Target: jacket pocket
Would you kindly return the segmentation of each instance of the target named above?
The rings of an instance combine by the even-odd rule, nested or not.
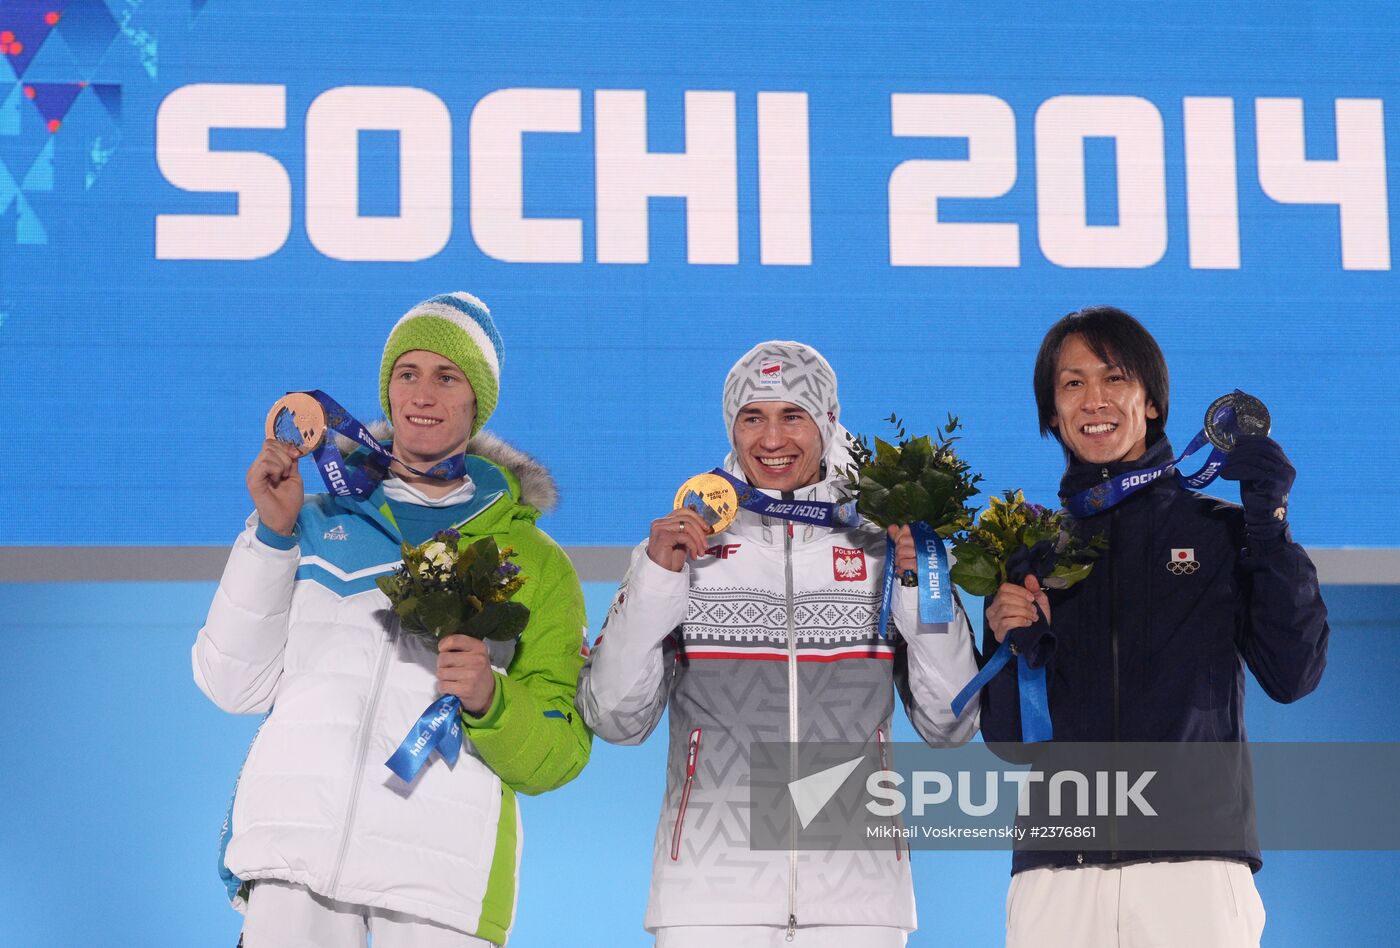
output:
[[[691,731],[688,743],[685,777],[673,831],[670,858],[674,861],[678,861],[683,831],[684,820],[697,767],[702,728],[697,727]]]
[[[879,761],[881,770],[888,770],[887,758],[883,728],[877,728],[877,740],[879,752]],[[897,861],[902,861],[902,848],[899,819],[892,815],[891,823],[895,830],[894,841],[894,847]]]

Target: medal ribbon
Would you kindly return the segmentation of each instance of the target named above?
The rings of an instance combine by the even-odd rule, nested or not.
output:
[[[919,595],[919,622],[925,624],[942,624],[952,622],[954,617],[952,588],[945,543],[929,525],[923,522],[914,522],[910,527],[917,553],[917,572]],[[891,612],[895,575],[895,543],[887,537],[885,565],[882,580],[882,601],[878,629],[881,637],[886,637],[889,617]]]
[[[1054,737],[1048,706],[1048,695],[1046,683],[1046,666],[1031,668],[1024,654],[1017,654],[1017,678],[1021,721],[1022,741],[1026,743],[1049,741]],[[953,700],[951,708],[955,717],[960,717],[968,702],[993,678],[1006,666],[1013,655],[1009,634],[1001,643],[997,650],[979,672]]]
[[[1175,468],[1184,460],[1210,442],[1203,428],[1195,435],[1181,454],[1173,460],[1157,467],[1134,470],[1117,476],[1068,498],[1064,505],[1072,516],[1081,519],[1095,515],[1113,507],[1166,473],[1174,471],[1179,482],[1185,488],[1200,490],[1215,480],[1228,453],[1214,445],[1203,466],[1193,474],[1185,475]],[[1227,407],[1221,411],[1230,413],[1230,423],[1234,420],[1233,409]]]
[[[1179,482],[1186,489],[1201,490],[1217,478],[1228,451],[1213,444],[1205,464],[1193,474],[1185,475],[1175,468],[1184,460],[1211,441],[1203,427],[1191,440],[1184,451],[1172,461],[1160,466],[1131,471],[1075,495],[1066,501],[1066,508],[1074,517],[1082,519],[1111,508],[1169,471],[1174,471]],[[1206,421],[1223,432],[1239,437],[1240,426],[1235,407],[1227,401]],[[1237,388],[1234,394],[1249,398]]]
[[[450,766],[456,764],[462,745],[462,734],[460,717],[461,703],[457,696],[443,695],[433,702],[424,712],[393,754],[386,762],[389,769],[406,782],[412,782],[435,748]]]
[[[954,615],[952,585],[949,573],[947,551],[943,540],[927,523],[920,521],[910,525],[917,554],[917,572],[919,584],[919,621],[924,624],[951,623]]]
[[[349,465],[332,437],[328,434],[313,452],[313,458],[320,471],[327,489],[339,496],[365,499],[387,475],[391,464],[395,462],[393,455],[375,439],[366,427],[326,393],[319,390],[305,392],[315,399],[324,410],[327,429],[343,435],[367,449],[371,454],[362,465]],[[465,455],[459,454],[439,462],[425,471],[397,462],[411,473],[440,480],[458,480],[466,475]],[[278,418],[277,438],[296,445],[301,440],[290,417]]]
[[[721,468],[717,468],[710,472],[723,478],[735,489],[739,505],[745,509],[767,517],[831,528],[852,527],[857,526],[862,522],[854,500],[839,504],[813,500],[787,500],[772,498]]]

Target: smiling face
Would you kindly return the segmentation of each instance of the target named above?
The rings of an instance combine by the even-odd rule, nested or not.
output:
[[[1147,420],[1158,418],[1158,409],[1147,396],[1143,382],[1129,377],[1121,367],[1108,364],[1077,333],[1065,338],[1059,352],[1054,375],[1054,414],[1049,422],[1076,460],[1099,464],[1136,459],[1146,452]]]
[[[462,452],[469,438],[477,411],[475,394],[463,371],[444,356],[425,350],[409,350],[396,360],[391,371],[388,392],[394,431],[393,453],[399,460],[416,467],[427,466]]]
[[[760,488],[782,491],[792,491],[816,482],[819,477],[823,449],[819,427],[805,410],[790,402],[754,402],[740,408],[735,422],[733,436],[736,456],[750,484]]]

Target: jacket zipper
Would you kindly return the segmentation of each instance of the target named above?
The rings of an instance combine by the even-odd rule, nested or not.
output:
[[[683,823],[697,767],[699,746],[702,732],[702,728],[696,727],[690,732],[684,783],[673,833],[670,856],[673,861],[678,861],[683,829]]]
[[[388,661],[396,623],[389,627],[388,633],[381,643],[377,661],[375,677],[360,729],[360,738],[352,774],[351,792],[347,806],[344,830],[327,896],[335,898],[355,820],[363,770],[368,751],[372,728],[388,666]]]
[[[1115,744],[1120,740],[1120,680],[1119,657],[1119,632],[1118,628],[1119,598],[1114,552],[1114,547],[1119,510],[1115,507],[1110,514],[1109,537],[1110,595],[1110,626],[1112,669],[1112,739]],[[1115,861],[1118,855],[1116,848],[1116,821],[1110,823],[1110,845],[1115,847],[1110,853],[1110,860]],[[1107,468],[1103,472],[1107,480]]]
[[[884,735],[883,728],[877,728],[877,740],[879,751],[879,758],[881,770],[888,770]],[[895,830],[894,838],[895,850],[897,861],[902,861],[902,847],[900,842],[899,825],[897,817],[891,816],[891,823]]]
[[[793,617],[794,591],[792,556],[793,524],[788,521],[784,535],[786,613],[789,682],[789,715],[790,779],[797,779],[799,729],[798,724],[798,683],[795,626]],[[794,941],[797,924],[795,913],[797,884],[797,825],[794,821],[791,825],[789,863],[789,912],[786,939],[789,943]],[[791,499],[790,492],[784,492],[784,499]]]

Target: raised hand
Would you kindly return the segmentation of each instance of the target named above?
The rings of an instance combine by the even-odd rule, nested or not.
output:
[[[653,521],[646,549],[648,557],[660,567],[678,573],[687,560],[697,558],[703,554],[707,546],[708,526],[696,512],[687,508],[681,508]]]
[[[274,439],[267,439],[247,472],[246,483],[261,522],[275,532],[285,536],[292,535],[304,498],[304,485],[298,469],[300,454],[296,448]]]

